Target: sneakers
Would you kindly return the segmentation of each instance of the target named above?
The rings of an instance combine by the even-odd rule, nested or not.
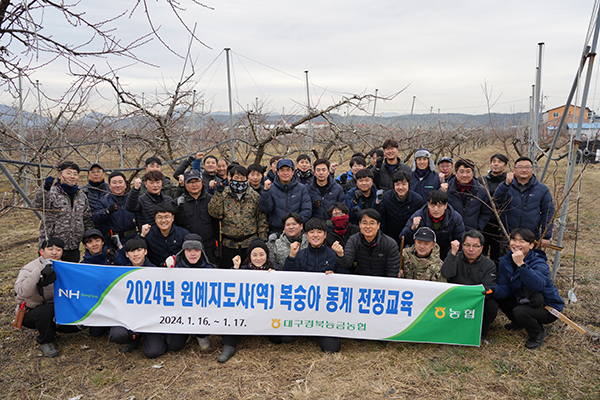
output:
[[[210,341],[208,337],[207,336],[205,337],[197,337],[198,342],[201,350],[207,350],[210,346]]]
[[[523,329],[524,329],[523,326],[513,321],[509,322],[511,323],[505,324],[504,328],[510,331],[519,331]]]
[[[44,355],[45,356],[51,358],[57,357],[59,354],[59,352],[55,344],[56,343],[43,343],[45,344],[41,344],[41,349]]]
[[[525,347],[529,349],[536,349],[542,346],[544,338],[546,337],[547,333],[544,327],[542,330],[539,334],[538,333],[535,337],[531,338],[526,342]]]
[[[234,347],[230,345],[224,345],[223,348],[222,352],[218,359],[219,364],[220,363],[224,363],[228,361],[228,360],[232,358],[236,351],[235,347]]]

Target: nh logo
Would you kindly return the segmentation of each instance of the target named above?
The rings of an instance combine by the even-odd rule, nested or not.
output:
[[[71,290],[59,289],[59,297],[63,297],[62,296],[72,299],[70,298],[75,298],[79,299],[80,293],[79,291],[75,292],[74,292]]]

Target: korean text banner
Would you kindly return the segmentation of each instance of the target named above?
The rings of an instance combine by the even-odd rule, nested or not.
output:
[[[206,334],[229,334],[303,336],[322,336],[466,345],[479,345],[482,321],[483,303],[482,286],[468,286],[413,280],[351,275],[274,271],[270,272],[243,270],[143,268],[89,265],[55,261],[54,265],[58,278],[54,285],[56,317],[57,324],[79,324],[87,326],[122,326],[137,332]]]

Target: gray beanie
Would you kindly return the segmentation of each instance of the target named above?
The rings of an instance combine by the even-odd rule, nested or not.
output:
[[[182,250],[185,250],[192,249],[204,251],[203,242],[201,236],[197,234],[191,233],[192,234],[188,234],[185,238],[182,246]]]

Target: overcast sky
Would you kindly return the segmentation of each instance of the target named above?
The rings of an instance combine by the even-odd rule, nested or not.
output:
[[[377,102],[377,113],[409,113],[415,95],[415,113],[437,112],[479,114],[488,112],[482,86],[486,81],[494,102],[493,112],[527,112],[537,63],[538,42],[544,42],[542,89],[548,109],[564,103],[573,80],[592,17],[594,3],[590,0],[571,2],[553,0],[505,1],[467,0],[445,1],[438,0],[422,1],[383,0],[371,2],[348,0],[343,1],[205,0],[213,10],[192,5],[189,0],[182,0],[187,10],[181,14],[191,28],[197,22],[197,35],[209,48],[193,42],[191,54],[196,68],[196,91],[213,111],[228,109],[224,47],[232,48],[234,110],[238,111],[258,98],[272,110],[299,111],[306,103],[305,69],[309,71],[311,104],[325,107],[348,93],[372,93],[378,88],[380,96],[388,96],[405,88],[393,101]],[[172,87],[181,74],[183,61],[154,40],[137,51],[139,58],[161,67],[136,64],[119,71],[120,82],[130,91],[138,93],[163,92],[163,85]],[[189,36],[165,6],[150,0],[150,13],[164,40],[178,53],[185,54]],[[62,63],[56,62],[37,71],[31,78],[40,80],[43,90],[50,96],[58,96],[73,80]],[[79,7],[94,22],[131,8],[133,1],[83,1]],[[116,34],[128,41],[149,31],[148,24],[140,9],[131,17],[115,22]],[[70,29],[57,15],[45,14],[44,30],[72,43],[79,39],[73,32],[84,32],[83,28]],[[106,59],[94,61],[101,71],[132,64],[126,59]],[[113,102],[94,96],[93,107],[104,111],[115,111]],[[596,111],[596,79],[594,74],[588,105]],[[7,95],[3,93],[2,102],[9,103]]]

